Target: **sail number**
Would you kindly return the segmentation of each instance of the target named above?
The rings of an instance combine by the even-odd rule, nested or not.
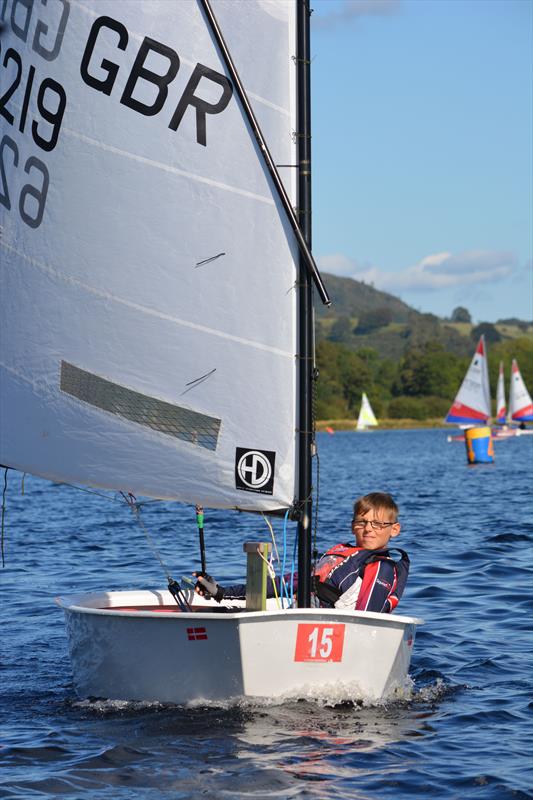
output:
[[[345,624],[312,624],[302,623],[298,625],[294,661],[299,662],[342,662],[345,628]]]
[[[20,54],[12,47],[3,52],[0,44],[0,65],[9,76],[6,89],[0,97],[0,116],[11,126],[24,134],[29,117],[35,116],[29,110],[32,97],[36,97],[35,103],[39,117],[31,120],[31,133],[34,144],[46,153],[51,152],[57,144],[66,104],[66,93],[61,84],[49,77],[36,81],[36,67],[31,64],[26,72]],[[0,204],[11,211],[12,206],[12,196],[19,165],[32,181],[23,184],[18,197],[18,210],[23,221],[32,228],[37,228],[42,222],[50,179],[47,166],[35,155],[31,155],[25,160],[20,158],[18,144],[9,136],[5,134],[0,143]]]
[[[36,105],[42,120],[33,120],[31,125],[32,137],[36,145],[46,152],[52,151],[56,146],[66,105],[66,96],[64,88],[56,81],[49,77],[45,77],[36,90],[37,94]],[[36,71],[35,66],[30,65],[28,71],[24,74],[22,59],[19,53],[12,48],[5,50],[2,61],[2,67],[8,71],[13,71],[10,84],[5,92],[0,97],[0,114],[11,126],[15,125],[15,114],[17,107],[20,111],[17,128],[24,134]],[[51,127],[42,132],[43,121]],[[17,103],[19,91],[22,96],[22,101]]]
[[[33,178],[37,178],[38,186],[26,182],[20,190],[18,207],[21,218],[30,228],[36,228],[41,224],[49,185],[49,174],[46,165],[35,156],[30,156],[25,162],[23,168],[25,173]],[[0,204],[11,210],[11,197],[7,179],[7,171],[6,167],[10,162],[16,169],[19,165],[19,152],[17,144],[9,136],[5,135],[0,142]]]

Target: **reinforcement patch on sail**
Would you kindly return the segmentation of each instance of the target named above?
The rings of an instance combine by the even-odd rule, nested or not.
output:
[[[60,390],[93,406],[148,428],[210,450],[216,450],[221,420],[178,406],[162,401],[127,388],[79,368],[65,361],[61,361]]]

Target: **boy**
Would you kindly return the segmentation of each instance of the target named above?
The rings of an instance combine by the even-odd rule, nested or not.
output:
[[[401,558],[397,561],[393,560],[387,548],[390,539],[398,536],[401,528],[398,518],[398,507],[390,495],[382,492],[374,492],[358,499],[354,504],[352,530],[355,536],[356,545],[349,543],[336,545],[327,551],[318,562],[315,572],[315,593],[321,604],[338,608],[389,613],[397,606],[406,584],[409,568],[409,558],[403,550],[398,550]]]
[[[397,606],[405,586],[409,568],[409,558],[403,550],[398,550],[401,558],[397,561],[392,559],[387,548],[390,539],[399,536],[401,526],[398,520],[398,508],[390,494],[375,492],[358,499],[354,504],[352,527],[356,543],[338,544],[328,550],[317,563],[314,578],[315,595],[320,605],[345,609],[390,613]],[[214,598],[219,602],[223,598],[245,597],[245,586],[241,585],[224,588],[220,586],[209,576],[202,576],[196,573],[199,577],[195,589],[199,594]],[[274,596],[273,590],[269,588],[268,596]]]

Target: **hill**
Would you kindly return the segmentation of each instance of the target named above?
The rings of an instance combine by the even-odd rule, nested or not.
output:
[[[455,322],[415,310],[398,298],[363,282],[327,274],[322,274],[333,304],[328,308],[317,302],[316,311],[316,336],[318,342],[325,340],[342,344],[349,349],[357,352],[369,348],[375,350],[381,358],[399,359],[412,349],[423,347],[429,342],[438,342],[448,352],[463,358],[471,353],[473,344],[483,332],[487,341],[493,343],[522,336],[533,338],[533,324],[515,319],[502,320],[495,324],[481,323],[475,326],[469,321]],[[466,319],[471,319],[467,309],[461,309]]]
[[[317,361],[320,377],[318,383],[316,414],[318,419],[353,419],[358,412],[362,391],[366,391],[378,417],[405,418],[424,420],[444,417],[459,387],[480,335],[484,333],[487,344],[491,385],[494,394],[499,362],[503,360],[508,380],[511,358],[517,358],[527,385],[533,387],[533,324],[516,319],[501,320],[494,324],[485,322],[473,326],[468,309],[455,309],[452,321],[419,312],[394,296],[352,279],[323,274],[332,302],[330,309],[317,304],[316,329]]]
[[[317,304],[317,314],[319,318],[329,318],[342,316],[359,317],[362,313],[383,308],[390,309],[395,322],[405,322],[410,313],[419,313],[395,296],[381,291],[366,283],[349,278],[344,278],[330,274],[321,273],[333,304],[329,309],[321,304]]]

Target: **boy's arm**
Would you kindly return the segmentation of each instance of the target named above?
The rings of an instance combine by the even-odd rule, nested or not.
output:
[[[244,599],[246,595],[246,584],[237,584],[229,586],[223,588],[223,597],[226,599]],[[280,594],[280,578],[275,578],[275,588],[271,577],[268,574],[267,579],[267,598],[272,598]],[[287,584],[290,580],[290,575],[286,575],[285,580]],[[297,576],[294,576],[294,584],[297,588]]]

